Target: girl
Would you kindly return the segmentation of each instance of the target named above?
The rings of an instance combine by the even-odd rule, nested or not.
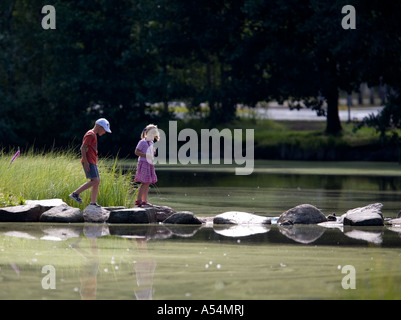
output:
[[[135,205],[141,207],[141,206],[152,205],[147,202],[147,198],[150,184],[157,182],[157,178],[153,162],[155,151],[153,147],[154,140],[159,140],[159,132],[157,126],[152,124],[150,124],[142,131],[141,138],[135,150],[135,154],[139,157],[138,162],[135,178],[135,181],[141,182],[138,192],[137,201],[136,199]]]

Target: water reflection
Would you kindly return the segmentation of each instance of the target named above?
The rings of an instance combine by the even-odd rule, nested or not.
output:
[[[242,237],[246,237],[258,234],[262,234],[270,231],[271,227],[270,225],[217,225],[214,227],[214,231],[218,234],[227,237],[237,238]]]
[[[147,252],[146,247],[147,241],[180,240],[197,241],[202,240],[216,242],[235,242],[239,238],[249,244],[287,243],[290,239],[293,243],[330,245],[349,244],[353,245],[363,242],[394,247],[401,247],[401,227],[394,226],[372,227],[358,227],[342,226],[335,222],[328,222],[317,225],[301,225],[281,226],[277,224],[267,225],[210,225],[206,226],[192,225],[129,225],[99,224],[65,225],[61,226],[55,225],[50,226],[46,225],[31,224],[28,232],[26,227],[20,230],[16,227],[11,231],[0,232],[3,236],[32,240],[61,241],[76,238],[71,247],[93,264],[96,248],[94,241],[91,252],[80,251],[79,243],[85,238],[95,241],[101,237],[118,237],[135,240],[135,249],[143,253]],[[357,243],[351,240],[359,240]],[[18,226],[23,224],[15,224]]]
[[[159,188],[168,187],[193,187],[195,180],[198,187],[225,187],[235,185],[239,185],[242,187],[252,187],[256,185],[266,188],[293,188],[299,187],[303,189],[342,190],[366,190],[389,191],[401,191],[401,176],[384,176],[376,175],[372,176],[356,175],[332,175],[318,174],[314,175],[302,174],[290,174],[261,173],[256,171],[252,175],[246,176],[236,176],[231,172],[223,172],[218,170],[212,171],[197,171],[195,167],[193,170],[181,171],[178,176],[176,171],[164,170],[159,170],[160,181],[158,183]]]
[[[303,203],[309,203],[314,205],[327,215],[334,213],[340,215],[352,208],[360,207],[370,203],[379,202],[384,204],[382,213],[386,217],[395,217],[399,211],[399,201],[401,193],[401,176],[380,176],[378,171],[371,175],[303,174],[293,174],[290,169],[274,173],[274,166],[267,172],[256,170],[251,176],[237,176],[230,172],[216,169],[205,170],[195,167],[177,171],[165,169],[159,169],[160,178],[158,184],[150,193],[153,203],[161,203],[181,211],[191,211],[200,216],[212,216],[228,211],[240,211],[249,212],[265,216],[276,216],[288,209]],[[312,167],[313,163],[304,163],[307,168]]]
[[[357,230],[353,229],[345,232],[344,234],[348,237],[355,239],[362,240],[375,244],[379,245],[382,244],[383,240],[383,229],[381,228],[379,229],[370,229],[364,230],[359,229]]]
[[[79,290],[82,300],[96,300],[97,280],[99,269],[99,249],[97,243],[97,239],[101,237],[110,235],[109,226],[104,224],[86,224],[83,229],[83,233],[85,237],[90,239],[90,250],[80,248],[80,244],[84,237],[81,237],[69,246],[83,257],[85,261],[82,266],[82,270],[80,276],[81,287]],[[133,239],[129,243],[132,249],[139,254],[140,259],[137,259],[132,262],[132,266],[135,272],[136,278],[136,285],[133,290],[137,300],[152,300],[153,290],[153,279],[155,270],[157,265],[156,261],[148,257],[147,242],[152,237],[144,236],[142,228],[136,232],[122,232],[120,229],[121,236]],[[155,237],[158,233],[153,233],[154,228],[150,227],[151,233]],[[117,270],[119,267],[115,266],[114,256],[111,263]],[[59,231],[54,230],[56,234]]]
[[[293,240],[296,242],[304,244],[309,244],[314,242],[322,236],[325,232],[325,228],[320,226],[296,225],[291,226],[279,226],[279,230],[281,234],[282,234],[288,238]]]
[[[98,249],[96,237],[90,239],[90,249],[83,249],[79,246],[83,238],[79,237],[77,241],[69,246],[85,259],[82,265],[81,271],[79,277],[81,285],[79,292],[82,300],[96,300],[97,282],[97,278],[99,270],[99,249]],[[103,229],[101,226],[97,229]]]
[[[134,261],[134,267],[136,275],[137,282],[137,286],[134,290],[135,296],[138,300],[151,300],[153,292],[153,279],[155,271],[157,265],[156,261],[147,257],[147,238],[137,238],[135,241],[137,248],[140,252],[140,256],[142,257],[141,261]]]
[[[0,265],[0,280],[2,284],[1,294],[7,298],[6,283],[22,284],[27,277],[34,275],[30,283],[36,284],[36,290],[43,296],[46,292],[38,287],[42,275],[35,265],[53,264],[49,255],[41,261],[41,256],[49,254],[49,248],[53,247],[52,242],[58,247],[53,254],[64,255],[62,263],[68,267],[69,261],[73,261],[74,269],[68,272],[74,275],[65,282],[72,282],[73,290],[67,291],[68,298],[75,297],[86,300],[101,298],[115,298],[115,288],[121,288],[120,297],[128,297],[140,300],[150,300],[162,285],[167,274],[166,284],[170,282],[172,275],[181,274],[192,262],[196,255],[200,261],[210,245],[215,243],[221,252],[204,258],[210,271],[212,259],[216,270],[221,271],[220,265],[225,265],[233,252],[239,250],[250,250],[249,246],[264,248],[284,244],[286,248],[290,246],[319,247],[329,246],[354,248],[373,247],[401,248],[401,227],[340,227],[334,223],[323,226],[299,225],[282,227],[276,224],[260,226],[256,225],[250,226],[214,226],[138,225],[88,224],[71,225],[15,224],[0,224],[0,257],[3,261]],[[10,253],[20,245],[27,259],[20,259],[14,254]],[[182,248],[189,251],[176,252],[168,251],[164,253],[164,248]],[[192,269],[189,273],[191,278],[196,274],[202,278],[204,274]],[[225,254],[230,251],[224,244],[235,246],[231,254]],[[279,270],[285,267],[288,273],[290,269],[284,261]],[[64,277],[61,270],[57,279]],[[25,247],[28,242],[30,250],[26,251]],[[25,292],[35,292],[31,287]],[[224,281],[230,281],[227,273]],[[177,256],[182,263],[176,264]],[[64,268],[57,266],[57,272]],[[192,257],[186,260],[188,253]],[[269,264],[269,259],[262,262]]]

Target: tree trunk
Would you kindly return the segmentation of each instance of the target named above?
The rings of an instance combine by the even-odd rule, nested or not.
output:
[[[372,86],[370,89],[370,104],[373,105],[375,104],[374,99],[375,101],[374,94],[375,94],[374,89]]]
[[[363,105],[363,84],[360,84],[358,94],[358,103],[359,105]]]
[[[338,109],[338,100],[339,96],[338,89],[337,88],[330,90],[330,92],[326,95],[326,99],[328,106],[327,114],[326,133],[329,134],[337,134],[341,132],[342,128],[339,116]]]
[[[207,78],[208,92],[208,100],[210,112],[209,117],[213,117],[212,116],[216,111],[215,105],[214,88],[214,80],[212,66],[212,59],[210,55],[208,56],[207,65],[207,75],[206,73]]]

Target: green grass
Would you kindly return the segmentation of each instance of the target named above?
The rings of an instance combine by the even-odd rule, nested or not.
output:
[[[226,128],[231,130],[236,129],[254,129],[255,144],[262,146],[273,146],[283,144],[296,144],[306,148],[314,148],[319,145],[331,145],[333,142],[337,144],[344,144],[352,146],[364,145],[379,141],[379,133],[373,128],[365,128],[355,131],[355,124],[349,123],[342,123],[343,131],[340,135],[327,135],[325,132],[326,123],[323,121],[279,121],[251,119],[240,119],[228,124],[223,124],[215,126],[219,130]],[[210,127],[210,125],[205,119],[190,119],[179,122],[179,130],[186,128],[191,128],[200,133],[201,129]]]
[[[20,195],[19,197],[16,196],[11,193],[1,192],[0,195],[0,207],[7,207],[12,206],[21,205],[25,203],[25,199]]]
[[[53,151],[45,153],[30,150],[22,153],[10,166],[11,159],[15,152],[7,153],[0,151],[0,206],[7,206],[20,204],[25,200],[35,200],[56,198],[60,198],[69,205],[82,208],[89,204],[90,200],[90,189],[82,193],[83,204],[79,205],[68,197],[69,194],[87,181],[84,175],[79,155],[70,150],[64,151]],[[119,166],[117,157],[113,161],[106,159],[101,159],[98,163],[101,181],[98,197],[98,203],[104,206],[127,206],[131,204],[132,196],[134,192],[131,176],[134,168],[124,168],[129,170],[124,172]]]
[[[255,141],[256,145],[261,147],[268,146],[272,146],[285,145],[297,147],[306,150],[316,150],[320,148],[347,147],[354,147],[374,144],[379,142],[379,134],[372,128],[362,128],[356,132],[354,129],[354,124],[349,124],[343,123],[343,132],[339,135],[329,135],[325,133],[325,122],[307,121],[302,122],[296,121],[286,121],[274,122],[270,120],[258,120],[248,123],[247,128],[255,129]]]

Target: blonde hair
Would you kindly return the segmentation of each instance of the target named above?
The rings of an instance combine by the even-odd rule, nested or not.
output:
[[[158,142],[160,138],[159,135],[159,133],[157,125],[152,124],[148,124],[143,130],[141,134],[141,139],[142,139],[146,138],[147,134],[152,130],[155,130],[155,138]]]

